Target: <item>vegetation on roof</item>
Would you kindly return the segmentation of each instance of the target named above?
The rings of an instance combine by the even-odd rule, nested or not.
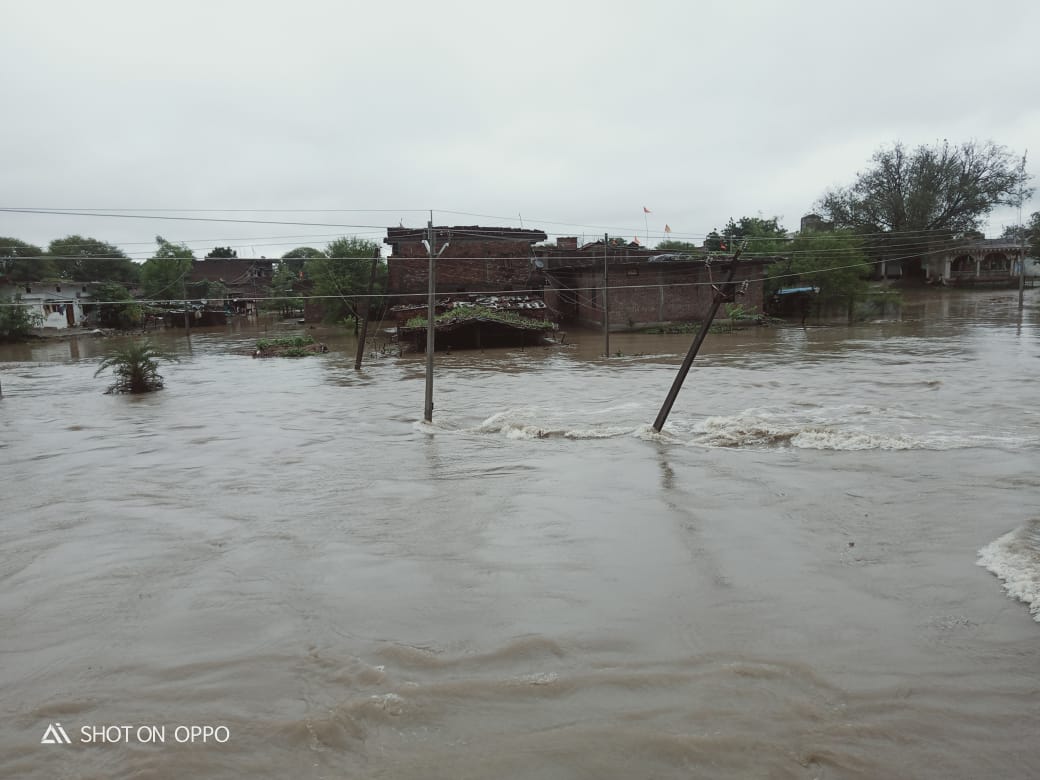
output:
[[[434,321],[436,326],[452,324],[459,324],[473,320],[495,322],[523,329],[538,330],[554,330],[555,326],[552,322],[533,319],[524,317],[512,311],[507,311],[481,306],[473,306],[465,305],[452,308],[436,316]],[[427,328],[427,317],[418,316],[408,319],[405,328]]]
[[[261,339],[256,342],[255,357],[302,357],[328,351],[326,345],[315,342],[314,338],[308,335],[267,339]]]

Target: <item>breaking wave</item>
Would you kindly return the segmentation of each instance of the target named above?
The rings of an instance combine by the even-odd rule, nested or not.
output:
[[[695,432],[692,443],[704,446],[733,448],[744,447],[758,448],[765,447],[788,446],[804,449],[831,450],[906,450],[930,448],[922,440],[902,434],[875,432],[854,428],[832,425],[773,420],[748,414],[731,417],[712,417],[705,419]]]
[[[996,431],[944,430],[936,426],[948,425],[948,421],[930,419],[901,410],[859,405],[819,407],[808,404],[803,407],[788,409],[750,409],[735,415],[709,417],[687,424],[683,433],[691,436],[690,444],[708,447],[733,448],[757,448],[790,447],[802,449],[845,451],[870,450],[904,451],[909,450],[947,450],[978,447],[1034,446],[1038,440],[1013,433]],[[684,427],[677,423],[675,429]]]
[[[601,416],[605,410],[594,411],[584,414],[574,414],[578,418],[568,424],[547,419],[548,415],[537,409],[510,409],[489,417],[472,431],[478,433],[495,433],[504,435],[507,439],[518,440],[528,440],[552,438],[577,439],[600,439],[631,435],[635,429],[631,426],[609,425],[599,421],[581,420],[583,416]]]
[[[985,568],[1002,580],[1006,594],[1027,604],[1036,621],[1040,623],[1040,518],[1035,518],[1022,527],[1002,536],[979,551],[977,564]]]
[[[950,430],[948,419],[918,415],[903,409],[853,404],[822,406],[807,402],[787,407],[766,407],[747,409],[736,414],[693,418],[671,417],[661,434],[653,431],[648,421],[654,411],[640,402],[566,409],[543,406],[517,406],[494,414],[475,424],[460,417],[452,419],[441,416],[431,424],[417,423],[416,428],[428,434],[443,433],[494,435],[510,440],[562,439],[591,440],[630,437],[711,448],[748,449],[789,448],[830,451],[894,451],[927,450],[938,451],[981,447],[1032,447],[1040,445],[1040,436],[1022,436],[1020,432],[985,429],[971,430],[972,421],[958,420],[958,429]]]

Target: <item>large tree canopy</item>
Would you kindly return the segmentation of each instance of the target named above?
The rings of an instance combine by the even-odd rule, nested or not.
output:
[[[305,277],[313,281],[315,295],[328,296],[323,302],[326,320],[336,321],[351,317],[356,325],[361,312],[360,303],[367,292],[373,256],[379,249],[379,245],[374,242],[354,237],[344,237],[330,243],[322,256],[307,259],[304,269]],[[385,262],[380,260],[378,265],[375,291],[378,295],[385,289],[386,267]]]
[[[1040,212],[1033,212],[1025,228],[1026,233],[1025,238],[1027,245],[1027,252],[1031,257],[1040,259]]]
[[[62,278],[80,281],[115,282],[126,285],[137,284],[140,267],[126,256],[118,247],[91,237],[69,235],[64,238],[51,241],[48,252],[58,273]]]
[[[933,146],[919,146],[909,151],[900,143],[878,150],[872,158],[870,167],[859,173],[851,186],[827,192],[820,202],[821,211],[837,226],[871,234],[919,232],[925,236],[940,238],[979,229],[985,216],[996,206],[1016,204],[1030,192],[1025,186],[1029,178],[1022,161],[1004,147],[989,141],[983,143],[971,141],[956,145],[945,141]]]
[[[157,235],[157,249],[154,255],[141,266],[141,282],[146,299],[180,299],[185,293],[194,258],[192,251],[186,245],[176,245]]]
[[[657,242],[655,249],[659,251],[691,254],[698,254],[701,250],[695,243],[678,240],[669,239]]]
[[[0,237],[0,276],[6,276],[15,281],[35,281],[45,279],[55,275],[55,270],[49,258],[43,257],[43,250],[39,247],[11,237]]]
[[[816,232],[801,234],[785,246],[783,259],[768,266],[766,277],[766,290],[768,295],[779,288],[804,284],[819,288],[821,300],[845,298],[858,292],[866,286],[865,280],[870,268],[863,253],[863,240],[847,229],[820,233]]]
[[[278,267],[285,267],[297,274],[302,271],[307,260],[315,258],[321,258],[326,256],[325,252],[316,248],[304,246],[295,248],[283,254]]]
[[[205,259],[210,259],[221,258],[230,259],[237,258],[237,251],[229,247],[216,247],[205,255]]]
[[[745,253],[749,255],[769,255],[778,253],[782,249],[786,236],[786,230],[779,224],[778,217],[766,218],[745,216],[736,221],[731,217],[721,233],[716,229],[706,236],[704,247],[710,251],[733,252],[742,241],[747,240]]]
[[[136,304],[126,287],[114,282],[105,282],[93,286],[91,292],[93,300],[98,302],[99,321],[102,326],[127,329],[140,325],[144,312],[140,305]]]

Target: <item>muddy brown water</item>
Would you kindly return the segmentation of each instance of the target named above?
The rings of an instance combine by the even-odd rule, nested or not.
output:
[[[634,778],[1040,777],[1040,625],[1030,612],[1029,582],[1040,583],[1040,419],[1040,310],[1034,290],[1020,318],[1013,293],[910,295],[899,321],[738,331],[710,336],[660,437],[649,430],[691,336],[611,335],[620,357],[602,359],[599,333],[570,332],[566,347],[437,355],[434,425],[422,425],[424,358],[376,355],[355,373],[352,338],[323,332],[329,354],[297,360],[254,360],[237,353],[263,333],[298,332],[296,324],[248,323],[193,334],[190,353],[176,331],[158,337],[182,362],[163,367],[167,389],[146,397],[111,396],[93,370],[112,340],[80,337],[0,350],[0,778]],[[979,550],[1019,534],[996,553],[1021,599],[977,561]],[[40,744],[47,727],[58,722],[72,744]],[[191,727],[224,727],[217,737],[188,739]]]

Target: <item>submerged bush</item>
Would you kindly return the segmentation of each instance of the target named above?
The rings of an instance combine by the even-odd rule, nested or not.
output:
[[[257,350],[264,351],[273,348],[285,348],[290,349],[295,348],[299,349],[315,343],[314,338],[308,335],[267,339],[261,339],[257,341],[256,346]]]
[[[116,381],[106,392],[129,393],[144,393],[162,389],[164,385],[163,378],[158,372],[158,360],[162,359],[175,361],[177,359],[157,351],[149,341],[130,344],[113,351],[101,362],[95,374],[95,377],[110,368],[114,370]]]
[[[19,305],[20,297],[0,299],[0,342],[7,341],[20,341],[29,338],[33,328],[38,327],[42,324],[42,317],[34,312],[26,305]]]

